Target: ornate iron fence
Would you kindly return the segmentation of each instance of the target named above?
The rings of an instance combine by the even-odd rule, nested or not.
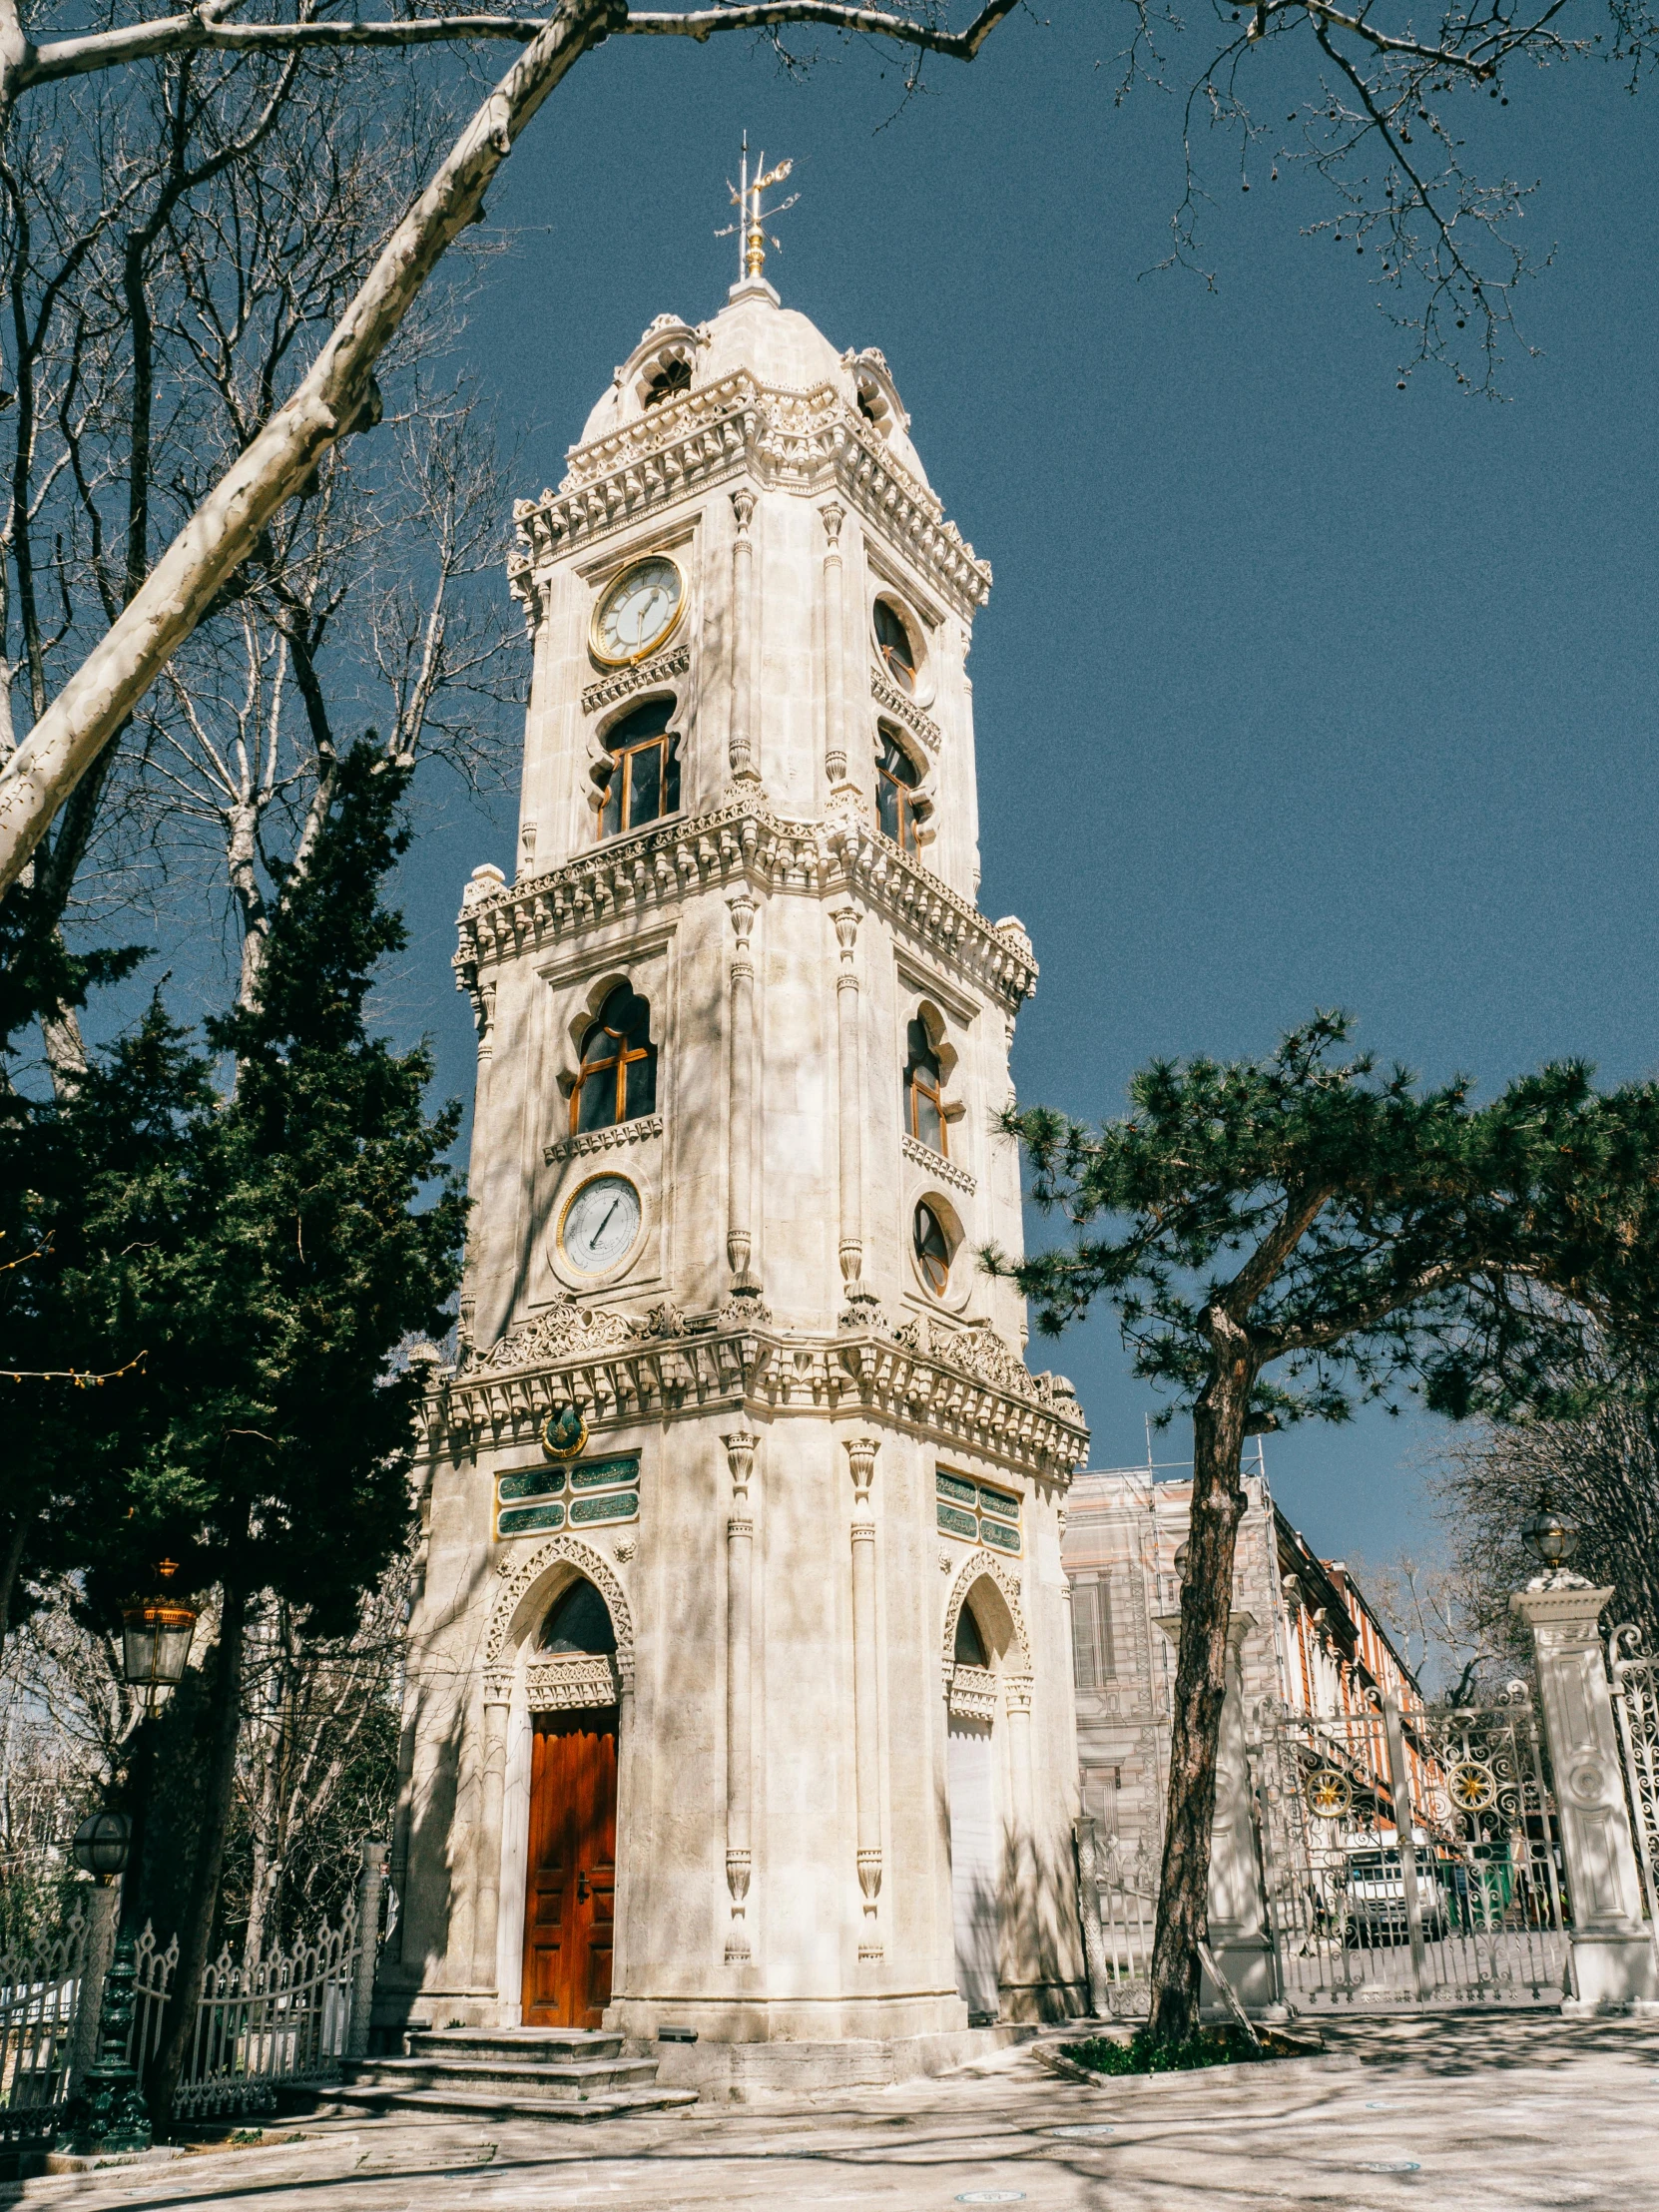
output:
[[[32,1946],[0,1953],[0,2145],[11,2146],[48,2137],[74,2086],[77,2024],[84,1999],[91,1920],[78,1906],[60,1933]]]
[[[1265,1703],[1253,1753],[1269,1919],[1284,1996],[1299,2009],[1555,2002],[1568,1972],[1567,1919],[1557,1827],[1539,1721],[1527,1686],[1515,1683],[1493,1704],[1447,1711],[1402,1711],[1394,1699],[1340,1716],[1317,1718]]]
[[[234,1956],[228,1943],[207,1970],[192,2045],[174,2102],[177,2117],[192,2118],[275,2110],[276,2086],[321,2084],[337,2080],[349,2046],[354,1993],[363,1952],[356,1902],[351,1901],[335,1930],[324,1925],[311,1936],[251,1963]],[[137,1947],[136,2002],[129,2057],[141,2079],[159,2049],[179,1949],[177,1938],[163,1951],[148,1926]]]
[[[1659,1946],[1659,1656],[1646,1649],[1643,1629],[1633,1622],[1617,1626],[1608,1640],[1609,1675],[1625,1774],[1645,1910],[1651,1934]]]

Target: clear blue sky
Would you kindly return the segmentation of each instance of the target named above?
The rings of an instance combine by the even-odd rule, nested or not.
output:
[[[1515,174],[1543,179],[1526,222],[1534,249],[1558,255],[1521,306],[1538,359],[1513,358],[1507,405],[1467,399],[1430,372],[1395,390],[1398,349],[1352,251],[1298,233],[1331,207],[1292,182],[1220,198],[1211,225],[1218,287],[1157,274],[1179,185],[1179,106],[1152,93],[1114,109],[1111,58],[1127,15],[1056,9],[1052,24],[1016,17],[969,70],[938,63],[900,115],[892,63],[832,48],[803,83],[748,45],[614,40],[580,66],[518,147],[490,214],[522,235],[473,302],[468,347],[505,424],[522,438],[521,490],[556,482],[589,406],[654,313],[712,314],[733,275],[723,196],[743,127],[772,155],[793,154],[801,197],[768,276],[839,345],[877,343],[889,358],[935,488],[997,576],[973,649],[986,910],[1025,918],[1043,969],[1015,1048],[1020,1095],[1097,1117],[1120,1109],[1128,1073],[1153,1054],[1258,1052],[1318,1004],[1354,1009],[1364,1041],[1436,1077],[1466,1067],[1487,1085],[1552,1055],[1587,1055],[1613,1080],[1653,1068],[1659,924],[1654,878],[1656,310],[1648,213],[1659,201],[1654,114],[1594,65],[1515,79],[1509,109],[1478,112]],[[1377,1419],[1269,1442],[1276,1491],[1322,1552],[1382,1557],[1424,1535],[1419,1461],[1433,1423]],[[512,807],[490,820],[456,800],[428,830],[403,889],[416,941],[386,999],[400,1024],[435,1031],[446,1090],[471,1089],[472,1031],[446,968],[460,883],[480,858],[511,865]],[[1103,1321],[1035,1352],[1079,1383],[1101,1465],[1141,1458],[1148,1398]]]

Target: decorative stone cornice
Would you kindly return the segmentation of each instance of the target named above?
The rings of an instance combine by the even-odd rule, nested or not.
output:
[[[670,681],[689,672],[690,645],[683,643],[633,667],[619,671],[587,687],[581,695],[581,709],[588,714],[599,712],[643,689]]]
[[[975,986],[994,994],[1011,1010],[1034,991],[1038,969],[1028,938],[1017,924],[993,924],[973,905],[850,811],[817,823],[783,818],[746,798],[703,816],[681,819],[603,844],[555,868],[471,897],[460,912],[455,967],[459,987],[477,995],[481,970],[510,958],[540,954],[590,928],[624,917],[634,921],[706,887],[744,884],[767,891],[826,897],[856,889],[866,904]]]
[[[622,1680],[612,1659],[606,1655],[560,1654],[532,1659],[525,1668],[527,1710],[531,1713],[604,1707],[618,1702]]]
[[[877,705],[905,724],[929,751],[932,758],[936,760],[943,741],[941,729],[912,702],[906,698],[873,666],[870,672],[870,693]]]
[[[990,1721],[994,1719],[997,1703],[996,1677],[990,1670],[958,1661],[947,1669],[947,1703],[952,1716]]]
[[[591,444],[573,449],[560,488],[514,506],[522,549],[508,563],[515,590],[526,576],[576,545],[595,543],[689,491],[716,484],[742,469],[762,482],[815,495],[835,489],[890,541],[963,613],[985,602],[992,582],[990,565],[978,559],[929,489],[909,473],[830,382],[805,391],[764,385],[740,371],[682,395]]]
[[[965,1195],[972,1196],[976,1190],[976,1179],[967,1171],[944,1157],[922,1142],[905,1132],[900,1134],[904,1157],[917,1167]]]
[[[554,1164],[573,1158],[632,1145],[663,1136],[664,1120],[660,1113],[636,1118],[607,1128],[568,1136],[551,1142],[544,1147],[544,1163]]]
[[[769,1326],[731,1328],[727,1315],[690,1319],[667,1307],[640,1317],[564,1301],[433,1382],[416,1415],[424,1451],[470,1451],[486,1441],[528,1447],[554,1404],[575,1400],[594,1424],[694,1415],[708,1406],[825,1413],[862,1411],[1009,1467],[1064,1482],[1084,1459],[1089,1435],[1068,1382],[1048,1375],[1034,1376],[985,1330],[957,1331],[910,1323],[895,1337],[870,1326],[831,1338],[786,1337]]]

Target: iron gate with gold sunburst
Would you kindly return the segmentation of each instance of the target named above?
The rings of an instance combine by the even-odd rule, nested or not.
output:
[[[1516,1682],[1491,1703],[1453,1709],[1402,1709],[1394,1696],[1339,1716],[1316,1718],[1264,1701],[1251,1747],[1268,1914],[1285,2000],[1303,2011],[1431,2005],[1555,2003],[1568,1970],[1567,1902],[1542,1732],[1529,1687]]]

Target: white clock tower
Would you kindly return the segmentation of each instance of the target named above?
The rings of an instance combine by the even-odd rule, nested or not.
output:
[[[1079,2009],[1082,1973],[1071,1850],[1077,1768],[1061,1503],[1088,1440],[1070,1385],[1022,1365],[1022,1304],[977,1268],[979,1247],[1020,1248],[1018,1158],[999,1132],[1014,1019],[1037,974],[1022,925],[980,914],[969,633],[991,578],[931,492],[883,355],[837,350],[764,280],[752,232],[747,276],[711,322],[656,318],[592,412],[560,488],[519,504],[513,577],[534,646],[515,880],[481,867],[466,888],[456,965],[480,1030],[471,1189],[476,1203],[455,1369],[435,1372],[423,1429],[423,1588],[410,1634],[403,1796],[392,1867],[403,1899],[399,1956],[381,1967],[381,2016],[698,2035],[663,2049],[665,2079],[801,2081],[926,2069],[968,2053],[976,2028]]]

